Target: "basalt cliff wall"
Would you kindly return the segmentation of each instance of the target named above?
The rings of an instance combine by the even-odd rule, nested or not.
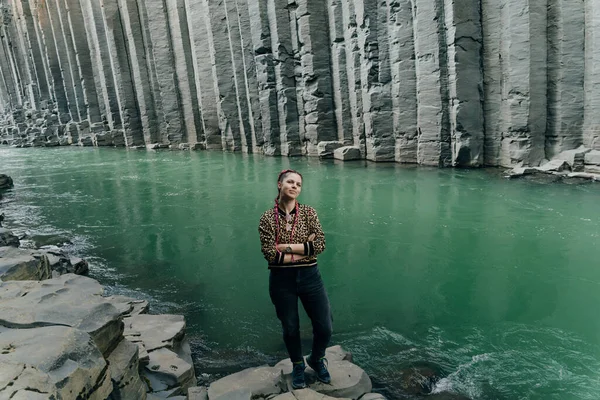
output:
[[[1,0],[0,109],[3,113],[1,142],[23,146],[68,144],[140,147],[151,146],[225,150],[288,156],[329,156],[441,166],[536,166],[564,151],[581,147],[600,150],[600,2],[591,0],[113,0]]]

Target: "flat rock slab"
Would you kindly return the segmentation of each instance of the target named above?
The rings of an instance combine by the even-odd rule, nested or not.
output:
[[[73,327],[86,332],[91,336],[101,352],[107,357],[122,338],[123,326],[119,311],[102,296],[103,288],[98,282],[90,278],[66,273],[58,278],[38,282],[30,281],[16,281],[0,283],[0,324],[14,328],[30,328],[42,326],[61,325]]]
[[[124,334],[129,341],[136,342],[143,341],[145,349],[149,352],[165,347],[173,350],[183,338],[185,333],[185,321],[183,316],[179,315],[171,315],[167,314],[157,315],[139,314],[124,318],[125,327]]]
[[[333,155],[335,159],[346,161],[354,160],[358,160],[362,159],[361,151],[358,147],[354,146],[343,146],[335,149]]]
[[[264,366],[265,367],[251,368],[247,369],[225,377],[214,382],[209,386],[208,393],[209,400],[220,400],[247,399],[259,397],[266,397],[283,392],[282,385],[282,374],[280,368]]]
[[[149,363],[144,367],[143,374],[149,384],[151,392],[158,392],[171,391],[170,395],[184,395],[190,387],[195,386],[196,382],[193,365],[189,364],[172,351],[166,348],[161,348],[149,353]]]
[[[371,392],[372,388],[372,384],[368,375],[359,367],[347,361],[330,361],[327,366],[331,376],[331,384],[325,384],[317,380],[315,372],[308,366],[305,371],[306,380],[310,388],[322,394],[338,398],[358,399],[365,394]],[[285,376],[287,386],[291,391],[291,372]]]
[[[600,150],[593,150],[585,154],[585,156],[584,160],[585,164],[596,165],[600,165]]]
[[[34,251],[8,246],[0,247],[0,281],[30,280],[43,280],[51,277],[50,260],[44,255],[38,254]]]
[[[114,389],[110,399],[137,399],[142,400],[146,399],[146,386],[142,381],[138,372],[139,368],[138,348],[135,344],[123,339],[111,353],[108,359],[110,374]]]
[[[13,399],[65,399],[84,398],[94,400],[102,400],[107,399],[113,388],[106,362],[102,355],[90,339],[88,334],[80,330],[63,326],[50,326],[30,329],[13,329],[0,327],[0,399]]]
[[[0,228],[0,246],[4,246],[19,247],[20,245],[20,239],[9,230],[5,228]]]

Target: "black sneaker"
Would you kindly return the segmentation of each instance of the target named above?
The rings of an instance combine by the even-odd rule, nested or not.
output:
[[[305,373],[304,373],[306,366],[303,360],[302,362],[296,363],[293,364],[293,368],[291,376],[292,376],[292,389],[301,389],[306,388]]]
[[[315,372],[318,380],[324,383],[329,384],[331,381],[331,377],[329,372],[327,368],[328,362],[326,358],[322,357],[315,361],[314,362],[310,356],[306,359],[308,364]]]

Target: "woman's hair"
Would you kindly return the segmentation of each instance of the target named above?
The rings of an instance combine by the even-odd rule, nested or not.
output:
[[[285,178],[288,175],[293,173],[299,175],[303,180],[302,173],[301,175],[298,171],[290,169],[285,169],[287,170],[282,170],[279,174],[277,182],[282,182]],[[280,190],[278,187],[278,199]]]
[[[302,173],[301,175],[298,171],[290,169],[285,169],[287,170],[282,170],[279,174],[278,178],[278,182],[282,182],[288,174],[294,173],[298,175],[302,178]]]

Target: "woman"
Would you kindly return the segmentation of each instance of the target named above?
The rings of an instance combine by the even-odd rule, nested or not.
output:
[[[317,257],[325,248],[325,238],[316,212],[312,207],[298,203],[296,199],[300,195],[302,188],[302,175],[294,170],[284,170],[278,175],[278,194],[274,206],[263,214],[260,220],[259,229],[262,251],[267,261],[270,272],[269,286],[270,296],[282,325],[284,342],[293,365],[292,376],[292,385],[294,389],[305,388],[306,384],[304,372],[305,366],[302,354],[299,324],[298,299],[300,299],[312,323],[313,329],[313,342],[312,351],[307,360],[308,365],[315,371],[319,380],[329,384],[331,378],[326,366],[325,351],[331,337],[332,329],[332,321],[329,301],[317,265]]]

